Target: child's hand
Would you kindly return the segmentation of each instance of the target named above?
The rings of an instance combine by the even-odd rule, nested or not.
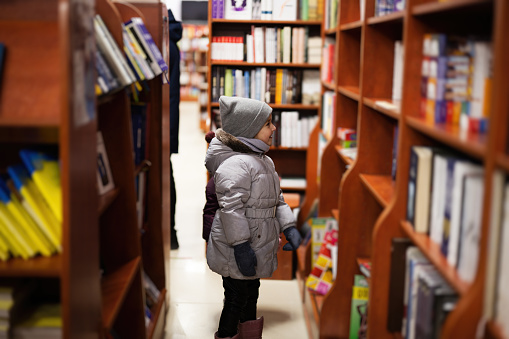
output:
[[[283,232],[288,242],[283,248],[283,250],[288,251],[293,251],[297,250],[302,240],[301,236],[299,232],[296,228],[296,227],[292,226],[284,230]]]
[[[256,256],[250,245],[248,241],[234,246],[234,254],[237,265],[241,273],[245,276],[255,276],[256,272],[255,268],[257,265],[257,261]]]

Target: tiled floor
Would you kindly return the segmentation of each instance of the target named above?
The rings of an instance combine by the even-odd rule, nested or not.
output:
[[[199,116],[198,107],[196,103],[182,102],[181,107],[180,120],[179,153],[172,156],[177,193],[176,226],[180,249],[171,251],[170,260],[170,306],[168,314],[165,339],[203,339],[212,338],[217,326],[222,307],[223,293],[221,277],[208,269],[205,258],[205,243],[201,236],[202,228],[202,211],[205,201],[206,171],[204,165],[206,146],[203,133],[199,128]],[[307,339],[307,330],[296,280],[284,281],[262,280],[258,305],[258,316],[264,316],[265,322],[263,339]]]

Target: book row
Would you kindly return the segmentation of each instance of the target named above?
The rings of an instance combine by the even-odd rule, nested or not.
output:
[[[28,149],[24,149],[19,152],[20,158],[19,163],[8,166],[6,175],[0,175],[0,259],[4,261],[10,258],[17,258],[28,259],[39,255],[47,257],[62,251],[62,196],[60,178],[60,165],[58,159],[54,154],[41,152]]]
[[[467,38],[443,34],[425,34],[423,41],[423,54],[421,76],[421,114],[428,122],[458,124],[462,130],[468,130],[474,132],[486,132],[490,113],[491,84],[492,74],[492,63],[493,59],[491,42],[477,38]]]
[[[316,0],[246,0],[239,1],[234,0],[212,0],[212,19],[218,19],[241,20],[265,20],[284,21],[307,20],[320,20],[323,10],[323,6],[322,1]]]
[[[211,89],[213,102],[218,102],[220,96],[237,96],[255,99],[275,104],[297,104],[314,105],[318,104],[320,96],[320,91],[319,70],[285,69],[272,69],[264,67],[257,67],[253,69],[234,69],[220,66],[212,68],[212,82]]]
[[[165,62],[158,48],[144,24],[142,19],[138,17],[134,17],[122,25],[123,46],[118,46],[99,14],[94,17],[94,30],[97,43],[97,48],[95,57],[95,61],[97,73],[96,94],[101,95],[112,91],[120,87],[124,87],[136,82],[138,91],[142,89],[138,82],[150,80],[159,75],[168,71],[168,67]]]
[[[210,48],[212,60],[239,61],[262,63],[301,63],[320,64],[321,60],[321,36],[309,36],[309,31],[308,27],[291,27],[291,26],[279,27],[253,26],[250,32],[245,34],[243,37],[219,36],[212,37]]]
[[[405,9],[406,5],[406,0],[372,0],[375,4],[375,16],[382,16],[397,12],[403,11]],[[362,2],[364,1],[359,1]]]
[[[411,150],[408,190],[407,220],[412,223],[416,232],[429,234],[430,239],[440,247],[442,253],[452,267],[456,267],[459,275],[464,281],[469,282],[473,281],[477,268],[479,259],[479,242],[481,229],[482,207],[481,201],[484,194],[484,170],[482,166],[439,147],[413,146]]]

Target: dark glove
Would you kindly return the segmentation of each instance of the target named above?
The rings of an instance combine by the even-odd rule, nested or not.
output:
[[[257,265],[257,261],[256,256],[253,250],[252,250],[248,241],[234,246],[234,253],[236,262],[239,269],[241,273],[245,276],[255,276],[256,272],[255,268]]]
[[[296,227],[292,226],[284,230],[283,232],[285,236],[288,243],[284,245],[283,250],[288,251],[292,251],[297,250],[302,240],[300,233],[296,228]]]

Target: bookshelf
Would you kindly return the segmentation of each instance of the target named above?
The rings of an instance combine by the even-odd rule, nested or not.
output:
[[[212,12],[212,0],[209,4],[208,26],[210,45],[214,43],[214,37],[243,37],[244,50],[246,50],[246,35],[253,33],[254,27],[275,28],[304,28],[308,30],[308,37],[320,37],[323,22],[319,20],[302,20],[298,19],[293,21],[261,20],[243,20],[215,18]],[[213,58],[210,46],[207,58],[207,68],[208,98],[207,102],[208,122],[207,131],[214,128],[214,111],[219,111],[219,103],[213,98],[214,79],[215,69],[237,69],[243,72],[264,68],[275,73],[277,69],[283,69],[288,72],[303,72],[309,70],[320,71],[320,65],[317,61],[313,63],[303,62],[296,63],[288,62],[268,62],[264,55],[264,62],[248,62],[245,55],[242,61],[223,60],[219,58]],[[283,180],[281,187],[284,192],[295,193],[303,197],[306,191],[306,185],[300,184],[308,175],[309,170],[307,166],[308,150],[311,145],[305,146],[272,146],[268,154],[274,162],[276,170],[282,179],[289,179],[286,187]],[[294,103],[287,102],[277,103],[273,101],[267,102],[273,109],[273,114],[288,111],[294,111],[299,112],[299,119],[317,116],[320,106],[320,101],[319,99],[308,101],[300,100]],[[293,279],[293,253],[286,252],[278,254],[279,262],[279,268],[274,272],[273,279]]]
[[[154,19],[149,29],[161,48],[163,41],[163,5],[156,3],[145,3],[136,8],[126,4],[114,3],[108,0],[76,2],[72,1],[40,1],[25,0],[0,5],[0,41],[4,43],[7,51],[0,89],[0,170],[3,174],[8,166],[19,162],[18,151],[26,147],[57,152],[60,160],[63,203],[63,218],[62,253],[49,257],[38,257],[28,260],[12,259],[0,263],[0,282],[27,279],[34,280],[41,289],[38,298],[57,300],[62,304],[63,338],[94,337],[109,337],[114,333],[127,337],[157,337],[164,319],[166,283],[162,233],[167,222],[163,215],[160,195],[167,172],[163,169],[164,155],[161,149],[166,134],[155,129],[151,135],[150,171],[155,173],[149,180],[156,189],[149,189],[148,199],[153,202],[147,211],[149,225],[141,236],[136,223],[135,191],[134,182],[135,170],[132,158],[132,144],[127,89],[121,89],[96,99],[93,85],[85,79],[96,74],[92,54],[95,48],[92,20],[94,13],[100,14],[120,46],[121,40],[122,7],[128,7]],[[102,130],[115,182],[115,189],[102,196],[97,195],[97,137],[96,130]],[[144,322],[142,267],[161,290],[161,299],[154,309],[155,319],[147,328]],[[154,79],[148,100],[151,100],[153,125],[159,126],[164,117],[161,108],[162,85]],[[158,8],[158,12],[145,11],[144,6]]]
[[[309,148],[307,168],[321,168],[321,173],[313,172],[314,177],[309,177],[303,211],[308,211],[312,203],[308,196],[320,198],[318,216],[333,216],[338,219],[339,229],[338,278],[323,300],[318,313],[318,319],[310,319],[311,326],[317,327],[314,337],[327,338],[349,338],[350,312],[354,274],[360,274],[357,263],[358,258],[369,258],[372,263],[368,310],[368,338],[386,338],[401,337],[401,332],[389,332],[387,328],[389,302],[391,254],[391,240],[395,238],[407,238],[424,253],[426,257],[455,291],[459,298],[455,308],[446,319],[441,332],[441,338],[474,338],[480,322],[487,320],[483,335],[488,338],[503,338],[500,326],[493,318],[482,319],[487,288],[485,284],[487,272],[491,214],[494,173],[501,172],[507,177],[507,118],[509,110],[508,90],[507,69],[508,37],[504,32],[508,30],[509,6],[506,1],[490,0],[410,0],[403,11],[375,17],[375,0],[361,1],[365,8],[365,19],[361,18],[359,0],[340,0],[338,6],[338,26],[323,31],[323,36],[336,40],[334,82],[322,83],[322,92],[332,91],[336,92],[335,121],[333,128],[346,127],[357,129],[359,137],[357,158],[352,162],[341,155],[337,136],[328,141],[322,155],[314,154],[318,148]],[[406,220],[411,147],[416,145],[439,146],[473,161],[479,161],[484,168],[481,231],[478,269],[472,282],[465,282],[428,235],[414,232],[413,225]],[[464,36],[489,36],[493,44],[493,82],[489,128],[487,133],[465,132],[456,126],[426,122],[420,115],[420,86],[423,37],[428,33],[443,33]],[[394,43],[399,40],[403,42],[404,56],[402,101],[400,105],[390,106],[385,103],[396,104],[392,99]],[[392,148],[397,135],[397,164],[395,181],[391,176]],[[305,273],[305,264],[301,257],[307,251],[304,247],[298,253],[300,265]],[[304,298],[314,299],[304,291]],[[304,220],[304,216],[299,216],[300,225]],[[312,138],[318,138],[319,130]],[[315,185],[316,177],[321,181]]]

